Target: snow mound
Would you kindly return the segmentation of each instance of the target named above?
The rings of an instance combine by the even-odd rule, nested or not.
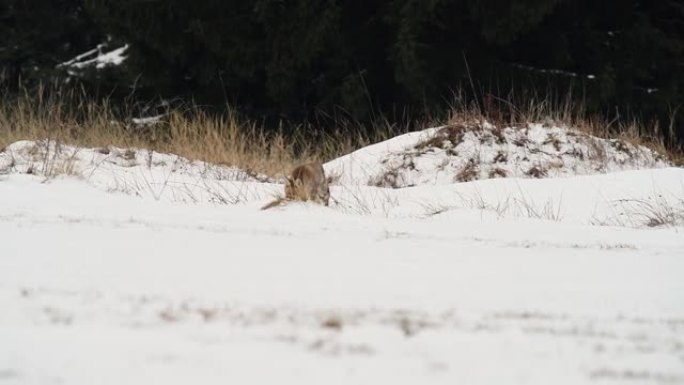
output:
[[[477,180],[466,183],[452,183],[457,165],[436,173],[429,157],[437,157],[435,143],[447,147],[451,128],[433,128],[409,134],[362,149],[325,165],[328,173],[338,179],[331,187],[331,206],[326,207],[300,202],[289,202],[268,211],[335,211],[348,214],[391,219],[404,218],[450,218],[471,213],[481,220],[486,216],[495,222],[504,219],[531,219],[558,222],[640,228],[684,225],[684,168],[657,167],[665,163],[649,150],[616,141],[595,141],[606,145],[612,159],[605,171],[620,167],[656,167],[650,169],[572,176],[572,171],[592,172],[580,156],[560,155],[567,167],[550,169],[545,176],[553,172],[568,178],[517,178],[513,177]],[[243,204],[257,211],[283,195],[283,185],[272,178],[247,172],[236,167],[223,166],[143,149],[103,148],[81,148],[45,140],[41,141],[19,141],[0,150],[0,181],[16,176],[43,181],[75,179],[106,192],[122,193],[150,200],[176,203]],[[401,153],[410,153],[415,157],[413,168],[395,168],[396,180],[378,179],[387,163],[399,159]],[[525,148],[528,157],[535,156],[539,165],[550,155],[530,150],[540,131],[530,129],[526,137],[529,142]],[[587,151],[577,142],[573,148],[567,144],[573,136],[558,129],[557,134],[574,155]],[[524,167],[509,161],[494,164],[519,177]],[[486,162],[482,162],[474,178],[487,177]],[[516,147],[512,143],[510,153],[521,158]],[[482,131],[474,134],[468,130],[462,136],[485,135]],[[421,184],[409,189],[391,188],[413,184]],[[451,162],[456,163],[461,160],[455,155]],[[617,146],[626,146],[627,150],[616,150]],[[372,186],[363,185],[376,178]],[[464,148],[456,146],[457,151],[465,152]],[[472,144],[476,139],[463,139]]]
[[[341,184],[354,184],[398,188],[422,185],[442,185],[475,180],[507,177],[530,178],[559,177],[672,166],[663,156],[644,146],[636,145],[620,139],[601,139],[576,130],[560,127],[548,127],[541,124],[530,124],[524,127],[513,127],[499,128],[484,122],[484,124],[454,124],[402,135],[359,150],[325,164],[327,172],[336,177]]]
[[[262,176],[250,174],[238,168],[218,165],[200,161],[194,161],[172,154],[164,154],[149,150],[116,148],[118,147],[83,148],[66,145],[53,141],[44,140],[40,141],[19,141],[9,145],[0,152],[0,174],[30,174],[48,178],[77,177],[107,192],[121,192],[127,194],[179,202],[210,202],[225,203],[226,194],[218,194],[228,190],[231,185],[243,182],[262,180]]]

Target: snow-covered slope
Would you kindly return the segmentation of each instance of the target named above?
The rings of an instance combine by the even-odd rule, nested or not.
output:
[[[525,127],[507,127],[501,129],[486,123],[478,124],[457,124],[406,134],[359,150],[326,164],[327,173],[340,176],[340,183],[348,184],[352,183],[394,188],[421,185],[450,184],[488,178],[523,177],[537,178],[581,175],[637,169],[666,167],[670,164],[658,154],[645,147],[635,145],[620,139],[603,139],[591,136],[576,130],[539,124],[531,124]]]
[[[222,203],[235,203],[241,199],[243,195],[255,198],[263,198],[258,193],[242,189],[240,196],[232,196],[225,190],[231,185],[239,184],[237,190],[244,186],[241,182],[258,180],[238,168],[221,166],[199,161],[192,161],[176,155],[159,153],[143,149],[126,149],[111,147],[89,149],[60,144],[53,141],[20,141],[7,146],[0,154],[0,173],[11,174],[32,174],[45,178],[62,177],[72,177],[83,180],[100,189],[110,192],[119,192],[138,196],[177,202],[193,202],[202,201]]]
[[[20,142],[0,152],[0,382],[10,384],[288,383],[497,384],[673,384],[684,383],[684,168],[657,168],[555,178],[510,178],[451,183],[437,181],[400,189],[367,186],[368,176],[379,170],[381,162],[431,136],[422,131],[362,150],[371,174],[361,175],[365,168],[347,158],[326,164],[329,173],[336,164],[350,165],[331,189],[334,200],[330,207],[295,202],[264,211],[258,209],[283,188],[281,184],[260,183],[243,172],[143,150],[52,148],[44,143]]]

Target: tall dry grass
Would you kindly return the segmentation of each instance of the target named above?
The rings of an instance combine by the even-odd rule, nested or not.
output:
[[[513,101],[488,96],[481,104],[466,103],[457,95],[449,111],[449,117],[439,118],[413,125],[397,125],[381,119],[369,127],[357,122],[343,119],[329,118],[322,123],[303,125],[287,131],[270,130],[231,111],[219,115],[209,114],[193,106],[169,110],[156,125],[133,124],[134,113],[115,109],[105,101],[97,102],[78,93],[47,91],[41,88],[18,96],[0,96],[0,149],[18,140],[38,140],[47,139],[83,147],[97,147],[112,146],[127,148],[144,148],[223,165],[233,165],[252,173],[273,176],[286,174],[297,164],[314,160],[327,161],[367,145],[410,131],[446,123],[486,120],[498,126],[521,126],[531,122],[544,122],[574,127],[596,136],[610,138],[620,137],[635,143],[647,145],[674,161],[684,165],[684,157],[681,149],[666,148],[657,127],[649,126],[635,122],[628,124],[606,121],[596,117],[587,117],[581,104],[574,104],[570,97],[554,101],[548,99],[531,99],[515,105]]]
[[[465,124],[486,121],[498,127],[524,127],[530,123],[542,123],[546,125],[562,126],[575,129],[586,134],[605,139],[620,139],[635,145],[645,146],[662,155],[675,164],[684,167],[684,147],[676,144],[678,141],[675,135],[672,116],[668,127],[661,127],[658,121],[645,122],[635,119],[630,120],[608,119],[596,114],[589,114],[584,103],[580,102],[570,93],[564,95],[546,96],[535,95],[519,97],[509,94],[506,99],[482,92],[481,102],[467,102],[462,92],[456,92],[451,103],[447,120],[448,124]]]
[[[18,140],[40,140],[45,139],[82,147],[99,147],[112,146],[126,148],[144,148],[166,153],[173,153],[192,160],[201,160],[217,164],[237,166],[256,175],[276,176],[288,173],[295,165],[315,160],[324,161],[337,157],[374,142],[389,138],[396,133],[394,127],[388,125],[380,129],[368,130],[360,124],[346,122],[337,130],[318,130],[310,125],[291,128],[287,133],[282,130],[269,130],[253,121],[240,118],[236,113],[228,112],[218,115],[211,115],[196,107],[187,107],[170,110],[154,124],[135,124],[132,113],[118,113],[106,102],[97,102],[76,94],[49,93],[39,89],[36,93],[19,96],[0,98],[0,149]]]

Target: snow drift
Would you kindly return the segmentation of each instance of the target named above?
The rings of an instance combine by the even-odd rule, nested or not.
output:
[[[663,157],[646,147],[633,144],[621,139],[601,139],[573,129],[535,124],[519,127],[498,128],[487,123],[455,124],[402,135],[359,150],[331,162],[327,166],[329,173],[339,175],[340,183],[350,183],[399,188],[421,185],[450,184],[482,179],[514,177],[526,177],[537,178],[570,176],[672,166]]]
[[[324,165],[339,180],[331,188],[331,207],[296,202],[263,212],[259,208],[283,187],[277,183],[265,183],[243,171],[140,149],[84,149],[43,142],[18,142],[0,152],[0,380],[7,384],[266,383],[511,384],[684,383],[684,271],[684,169],[671,167],[648,150],[608,141],[598,142],[606,152],[598,170],[590,149],[568,132],[530,126],[524,147],[511,142],[518,133],[505,131],[488,141],[486,130],[463,134],[439,128],[405,135],[355,152]],[[478,167],[470,183],[453,180],[474,157]],[[506,170],[506,178],[488,178],[493,166]],[[547,170],[545,175],[525,175],[533,165]],[[499,151],[506,151],[506,162],[494,161]],[[551,132],[561,143],[545,143]],[[562,158],[562,168],[546,164]],[[407,156],[415,166],[405,168]],[[397,177],[385,178],[388,169]]]

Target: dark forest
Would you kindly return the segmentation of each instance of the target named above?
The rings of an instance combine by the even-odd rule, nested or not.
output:
[[[182,100],[213,108],[231,105],[250,117],[267,121],[307,122],[319,114],[340,114],[361,122],[382,116],[391,120],[439,115],[451,103],[455,93],[479,106],[490,96],[503,103],[525,103],[529,100],[571,98],[588,116],[599,115],[608,121],[638,120],[668,141],[684,142],[684,3],[678,0],[510,0],[375,0],[346,2],[331,0],[163,0],[4,0],[0,6],[0,83],[6,95],[42,84],[78,87],[94,97],[110,97],[114,103]],[[129,44],[124,65],[74,74],[58,65],[100,44],[112,48]]]

